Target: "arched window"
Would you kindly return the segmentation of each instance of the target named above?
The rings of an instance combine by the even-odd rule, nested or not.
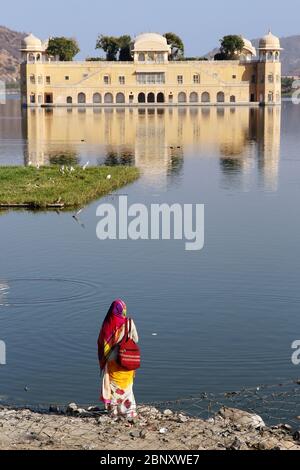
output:
[[[164,103],[165,101],[165,97],[163,93],[161,92],[157,94],[157,103]]]
[[[143,53],[139,53],[138,57],[138,61],[141,62],[145,62],[145,54]]]
[[[36,97],[34,93],[31,93],[30,98],[30,102],[31,104],[35,104],[36,102]]]
[[[37,54],[36,59],[37,61],[41,61],[41,54]]]
[[[113,102],[113,95],[110,93],[106,93],[104,97],[104,103],[108,104],[112,104]]]
[[[78,94],[78,104],[85,104],[86,102],[86,97],[85,93],[82,93],[82,92]]]
[[[203,92],[201,96],[201,102],[204,103],[210,103],[210,94],[207,92]]]
[[[222,92],[218,92],[217,97],[217,102],[220,103],[224,103],[225,101],[225,94]]]
[[[28,61],[31,62],[35,62],[35,57],[33,53],[30,53],[28,56]]]
[[[122,93],[117,93],[116,98],[116,103],[123,104],[121,103],[125,103],[125,95]]]
[[[198,93],[194,92],[193,92],[191,93],[190,94],[190,103],[197,103],[198,101]]]
[[[102,102],[102,98],[100,93],[94,93],[93,98],[93,103],[96,104],[101,104]]]
[[[68,96],[66,102],[67,100],[67,104],[72,104],[73,102],[73,100],[71,96]]]
[[[178,103],[186,103],[187,99],[186,94],[185,92],[180,92],[178,95]]]
[[[231,103],[235,103],[236,101],[236,97],[233,95],[230,96],[230,101]]]
[[[275,60],[278,61],[279,61],[280,54],[281,53],[277,52],[275,54]]]
[[[273,92],[269,92],[268,95],[268,101],[269,103],[273,103],[274,99],[274,95]]]
[[[144,103],[146,102],[146,98],[145,93],[139,93],[138,98],[138,103]]]
[[[149,103],[155,103],[155,94],[151,92],[149,94],[148,92],[147,101]]]

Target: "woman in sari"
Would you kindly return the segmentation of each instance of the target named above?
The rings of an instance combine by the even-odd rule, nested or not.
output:
[[[136,416],[136,404],[133,392],[133,386],[135,375],[135,371],[129,371],[121,367],[117,362],[118,350],[118,346],[124,337],[125,333],[125,325],[127,321],[127,309],[126,305],[122,300],[118,299],[112,303],[102,326],[98,340],[98,355],[101,371],[103,375],[102,382],[102,391],[100,399],[104,402],[106,408],[114,417],[123,416],[132,421]],[[138,343],[138,336],[136,328],[133,321],[131,319],[131,327],[129,332],[129,336],[134,342]]]

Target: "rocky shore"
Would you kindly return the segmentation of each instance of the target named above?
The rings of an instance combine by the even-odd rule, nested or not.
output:
[[[66,410],[62,411],[55,407],[51,407],[47,413],[38,413],[27,409],[21,410],[0,407],[0,450],[57,450],[62,449],[73,450],[300,450],[300,437],[296,430],[285,424],[271,427],[267,427],[260,416],[231,408],[223,408],[213,417],[206,421],[169,410],[161,411],[152,407],[144,406],[139,408],[139,416],[135,423],[129,423],[124,420],[113,420],[97,408],[79,409],[76,404],[70,404]]]

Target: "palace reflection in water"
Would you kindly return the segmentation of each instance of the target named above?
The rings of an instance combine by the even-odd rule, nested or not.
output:
[[[245,188],[255,171],[263,188],[273,192],[278,188],[280,146],[281,108],[240,108],[236,107],[192,108],[177,108],[91,109],[28,109],[23,111],[23,137],[27,144],[24,151],[25,164],[40,165],[51,163],[71,164],[80,163],[119,165],[137,165],[142,171],[146,180],[166,182],[169,176],[180,176],[184,168],[184,158],[218,158],[224,179],[224,184],[229,186],[238,182]]]

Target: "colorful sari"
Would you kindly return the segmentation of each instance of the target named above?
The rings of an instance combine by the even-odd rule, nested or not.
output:
[[[133,392],[133,385],[136,372],[123,369],[117,362],[118,346],[125,334],[125,324],[127,320],[127,311],[126,304],[120,299],[113,302],[103,323],[98,340],[98,355],[100,367],[103,375],[102,384],[102,390],[100,398],[104,403],[107,410],[114,416],[124,416],[130,419],[136,418],[136,404]],[[132,322],[131,336],[134,341],[138,343],[138,337],[134,323]]]

